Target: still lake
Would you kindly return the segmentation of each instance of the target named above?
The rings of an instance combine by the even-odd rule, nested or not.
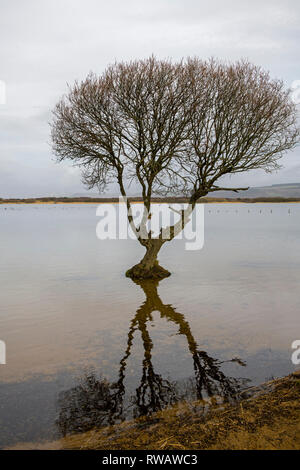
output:
[[[248,379],[247,385],[256,385],[270,378],[284,375],[298,368],[291,360],[293,340],[300,339],[300,204],[234,204],[205,204],[205,241],[202,250],[186,251],[184,240],[176,240],[164,246],[159,254],[160,264],[173,274],[159,283],[137,284],[124,276],[124,272],[143,257],[143,248],[134,240],[99,240],[96,236],[96,204],[72,204],[0,205],[0,243],[1,249],[0,272],[0,339],[6,343],[6,365],[0,365],[0,448],[20,442],[50,440],[70,432],[76,432],[127,417],[145,414],[187,396],[198,397],[214,394],[229,396],[240,378]]]

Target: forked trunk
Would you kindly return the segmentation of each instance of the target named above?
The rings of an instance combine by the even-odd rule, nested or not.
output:
[[[159,265],[157,258],[158,253],[162,245],[163,244],[161,240],[150,240],[146,248],[146,252],[142,260],[138,264],[134,266],[126,272],[126,276],[135,279],[162,279],[166,277],[170,276],[171,273]]]

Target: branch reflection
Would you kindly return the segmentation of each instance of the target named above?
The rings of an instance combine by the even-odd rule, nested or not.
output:
[[[238,358],[234,358],[229,361],[220,361],[208,355],[205,351],[199,350],[191,329],[183,314],[176,311],[172,305],[163,303],[157,291],[158,281],[135,282],[142,288],[146,298],[131,321],[128,333],[126,350],[120,362],[118,380],[114,383],[110,383],[93,372],[85,375],[75,387],[60,394],[58,402],[59,414],[57,425],[60,432],[63,436],[67,434],[86,431],[94,427],[98,427],[119,422],[129,417],[139,417],[151,414],[184,399],[191,390],[182,390],[178,384],[165,378],[154,370],[152,358],[153,343],[148,330],[148,323],[153,323],[153,312],[159,312],[161,318],[174,323],[178,328],[178,334],[186,338],[188,349],[192,357],[194,371],[193,385],[195,399],[202,400],[208,397],[217,397],[219,402],[232,400],[236,399],[246,380],[227,376],[222,370],[222,363],[227,362],[236,362],[243,366],[247,365]],[[125,385],[126,369],[137,331],[141,333],[144,354],[142,362],[142,371],[140,383],[128,402],[125,398],[126,389]]]

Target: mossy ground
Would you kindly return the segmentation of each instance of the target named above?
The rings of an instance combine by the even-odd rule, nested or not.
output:
[[[134,265],[131,269],[127,270],[125,275],[130,278],[134,280],[161,280],[171,275],[171,273],[162,267],[157,263],[153,266],[153,267],[147,270],[145,270],[140,264]]]

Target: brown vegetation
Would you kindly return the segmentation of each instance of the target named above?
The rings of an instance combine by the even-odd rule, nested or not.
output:
[[[43,203],[47,204],[54,203],[52,204],[67,203],[119,203],[119,198],[115,197],[101,197],[97,198],[93,197],[40,197],[38,198],[0,198],[0,204],[34,204]],[[280,197],[267,197],[245,198],[224,198],[204,197],[197,200],[198,204],[205,203],[283,203],[300,202],[300,198],[292,197],[288,198]],[[151,197],[151,203],[188,203],[188,198],[184,197]],[[143,202],[142,197],[132,197],[128,199],[132,203],[139,203]]]
[[[266,393],[262,393],[252,398],[243,400],[237,405],[214,406],[213,401],[210,410],[205,416],[202,411],[204,406],[201,402],[185,403],[160,412],[150,418],[141,419],[136,423],[128,423],[98,431],[92,431],[82,436],[74,436],[64,439],[62,445],[66,448],[95,449],[259,449],[300,449],[300,375],[298,374],[268,384]]]
[[[112,450],[147,449],[156,450],[160,449],[169,450],[240,449],[245,450],[300,449],[300,374],[299,372],[282,379],[278,379],[267,383],[253,391],[249,390],[250,398],[245,398],[237,404],[218,405],[211,398],[209,410],[204,414],[204,402],[200,401],[191,403],[185,402],[156,413],[149,417],[140,418],[135,421],[125,422],[121,424],[93,430],[82,434],[74,434],[54,443],[36,444],[21,444],[16,448],[67,449],[99,449]]]

